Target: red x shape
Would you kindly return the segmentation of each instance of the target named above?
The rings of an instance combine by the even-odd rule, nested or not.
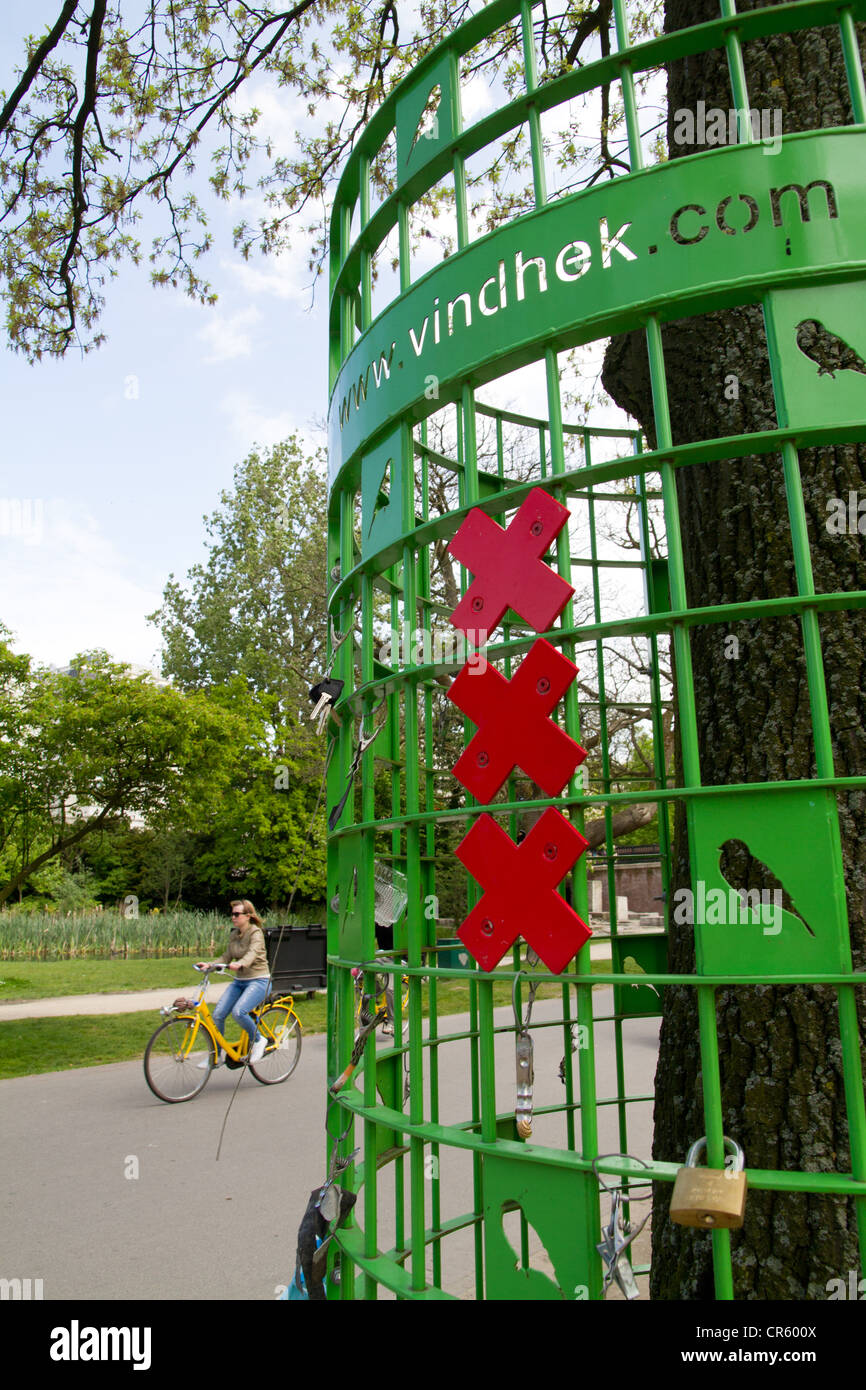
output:
[[[454,775],[480,801],[489,802],[517,765],[550,796],[556,796],[588,754],[548,717],[578,673],[575,665],[545,639],[537,640],[510,682],[483,658],[466,664],[450,687],[447,697],[479,727],[477,732],[454,767]]]
[[[511,607],[538,632],[549,630],[575,590],[541,559],[568,520],[569,511],[542,489],[534,488],[504,531],[478,507],[470,511],[447,549],[476,576],[451,616],[451,624],[465,632],[480,647]]]
[[[520,933],[552,973],[559,974],[591,935],[590,929],[554,889],[588,847],[588,841],[554,808],[547,809],[520,845],[516,845],[487,812],[480,816],[456,850],[457,857],[487,891],[460,927],[458,935],[484,970],[493,970]]]

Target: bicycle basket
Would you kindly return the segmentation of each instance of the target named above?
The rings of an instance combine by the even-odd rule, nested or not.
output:
[[[379,867],[374,874],[375,902],[374,914],[376,923],[383,926],[392,926],[398,921],[406,907],[408,900],[406,876],[402,872],[385,867]]]

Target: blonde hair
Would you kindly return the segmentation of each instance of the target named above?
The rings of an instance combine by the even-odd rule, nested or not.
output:
[[[247,914],[250,921],[260,927],[263,927],[263,922],[257,913],[251,901],[246,900],[233,900],[230,905],[232,907],[239,907]]]

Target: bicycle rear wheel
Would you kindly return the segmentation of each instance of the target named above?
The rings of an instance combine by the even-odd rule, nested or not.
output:
[[[265,1053],[256,1063],[250,1063],[249,1069],[257,1081],[263,1084],[278,1084],[286,1080],[294,1071],[300,1058],[302,1039],[300,1022],[293,1010],[284,1004],[266,1003],[256,1015],[259,1029],[269,1044]]]
[[[192,1099],[204,1088],[212,1072],[216,1054],[212,1038],[207,1030],[196,1017],[182,1016],[166,1021],[156,1030],[147,1044],[143,1063],[146,1082],[153,1093],[165,1103],[177,1103]]]

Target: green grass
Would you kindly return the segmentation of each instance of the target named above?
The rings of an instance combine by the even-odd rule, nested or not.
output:
[[[29,1019],[11,1022],[0,1022],[0,1079],[100,1065],[143,1058],[147,1041],[162,1021],[155,1007],[145,1011],[113,1015],[95,1015]],[[321,1032],[325,1029],[326,1000],[324,994],[312,1001],[297,1001],[297,1011],[305,1033]],[[239,1029],[231,1028],[227,1036],[231,1042],[240,1033]]]
[[[23,1019],[16,1022],[0,1022],[0,1078],[6,1079],[21,1076],[117,1062],[143,1055],[144,1048],[160,1019],[154,1010],[120,1015],[79,1016],[68,1018]]]
[[[0,1080],[142,1058],[147,1041],[161,1021],[156,1006],[151,1010],[124,1014],[35,1019],[0,1022]],[[65,971],[67,982],[73,971],[76,979],[91,978],[90,970],[103,965],[113,971],[139,965],[153,971],[156,966],[184,968],[178,961],[110,962],[26,962],[28,977],[37,964],[43,971]],[[295,1006],[306,1034],[324,1032],[326,1025],[326,994],[320,993],[312,1000],[297,996]],[[439,982],[438,1009],[440,1016],[467,1010],[467,988],[463,982]],[[494,983],[494,1005],[511,1004],[511,986],[505,982]],[[542,985],[536,998],[559,997],[559,985]],[[184,987],[189,981],[189,968],[179,979],[164,979],[156,984]],[[592,962],[593,974],[610,971],[610,960]],[[77,992],[98,992],[89,983]],[[137,989],[143,986],[135,979],[127,988]],[[68,989],[56,988],[54,994],[70,993]],[[38,996],[17,994],[18,999]],[[425,989],[425,1017],[428,1011]],[[119,988],[111,983],[109,991]],[[6,971],[1,978],[10,979]]]
[[[112,993],[192,986],[199,978],[192,967],[193,957],[148,959],[43,961],[19,960],[0,963],[0,1003],[83,994]]]

